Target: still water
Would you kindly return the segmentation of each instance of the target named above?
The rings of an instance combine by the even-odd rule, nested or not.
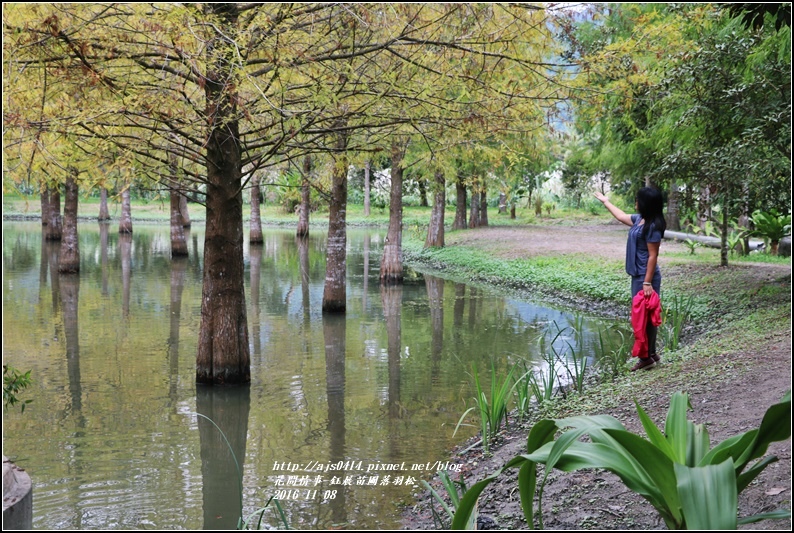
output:
[[[351,230],[348,237],[348,309],[345,317],[323,317],[321,310],[325,264],[325,235],[317,229],[307,241],[296,242],[293,230],[268,230],[263,247],[246,247],[246,288],[252,368],[249,388],[196,387],[194,366],[200,317],[203,228],[193,228],[188,238],[190,253],[188,259],[170,260],[168,226],[136,225],[133,236],[119,236],[116,226],[80,223],[81,272],[76,276],[57,275],[58,245],[43,242],[39,223],[7,222],[3,224],[3,361],[23,370],[31,369],[34,383],[22,396],[34,400],[24,411],[8,410],[3,419],[3,452],[31,475],[34,484],[33,525],[39,529],[174,529],[235,528],[241,509],[245,517],[278,495],[292,529],[338,528],[381,529],[399,527],[399,504],[411,501],[419,481],[449,459],[448,450],[475,433],[469,427],[452,437],[458,418],[472,403],[471,364],[484,371],[493,363],[500,372],[522,359],[537,366],[539,339],[553,328],[574,326],[581,332],[558,340],[582,344],[586,353],[596,353],[598,334],[612,323],[419,273],[399,287],[380,290],[378,275],[384,232]],[[279,525],[271,507],[265,514],[266,523]]]

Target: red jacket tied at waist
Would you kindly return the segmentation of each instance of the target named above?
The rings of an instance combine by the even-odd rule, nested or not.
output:
[[[661,325],[662,319],[661,315],[662,311],[659,295],[654,291],[650,296],[646,297],[643,291],[639,291],[634,297],[632,303],[631,322],[635,338],[635,342],[632,351],[632,356],[645,358],[649,356],[648,349],[648,342],[646,330],[648,320],[650,320],[653,326],[657,327]]]

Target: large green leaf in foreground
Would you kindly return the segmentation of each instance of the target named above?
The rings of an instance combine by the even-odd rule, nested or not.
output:
[[[554,468],[564,471],[592,468],[604,469],[616,474],[629,489],[641,495],[652,504],[670,529],[736,529],[737,525],[768,519],[789,518],[791,511],[784,510],[738,519],[738,495],[769,464],[777,460],[774,456],[762,458],[771,443],[789,438],[791,433],[791,405],[790,394],[768,409],[759,428],[734,436],[711,448],[708,433],[703,425],[695,424],[685,418],[690,405],[687,394],[677,392],[671,399],[663,433],[638,405],[638,411],[647,439],[628,431],[613,417],[603,415],[539,421],[531,430],[528,437],[527,453],[514,458],[499,470],[474,485],[462,498],[452,523],[453,529],[464,528],[482,491],[506,469],[520,467],[519,482],[521,500],[528,526],[533,529],[537,517],[538,526],[542,528],[542,492],[548,473]],[[546,465],[546,474],[538,486],[536,468],[538,463]],[[538,499],[538,510],[531,508],[536,491]],[[589,442],[581,442],[580,437],[589,436]],[[555,440],[556,430],[564,430]]]

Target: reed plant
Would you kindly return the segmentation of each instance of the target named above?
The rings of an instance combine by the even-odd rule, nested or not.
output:
[[[560,366],[564,368],[569,380],[570,387],[580,393],[583,393],[585,375],[588,364],[588,360],[583,348],[583,320],[580,315],[577,319],[578,328],[572,327],[561,328],[556,322],[552,322],[557,331],[548,346],[555,361],[555,367]],[[555,344],[568,331],[575,339],[576,348],[567,340],[563,339],[564,347],[560,349],[556,348]],[[564,393],[565,389],[560,388]]]
[[[615,328],[615,330],[621,338],[621,343],[617,348],[608,350],[605,344],[603,330],[599,330],[599,352],[597,361],[595,367],[599,377],[602,381],[609,380],[613,380],[624,372],[626,361],[630,354],[631,346],[626,340],[625,335],[619,329]]]
[[[524,417],[528,415],[534,393],[532,387],[532,381],[534,377],[534,370],[524,361],[522,361],[523,373],[514,378],[515,382],[513,386],[515,394],[515,402],[516,410],[519,422],[523,422]]]
[[[451,479],[447,471],[438,471],[438,475],[445,490],[450,503],[449,506],[443,497],[424,479],[419,482],[429,491],[432,496],[440,505],[442,509],[446,514],[446,518],[439,513],[431,503],[431,512],[433,516],[434,523],[438,529],[449,529],[462,496],[468,490],[461,474],[459,480],[455,481]],[[475,529],[477,513],[475,508],[468,518],[465,529]]]
[[[496,436],[507,416],[508,410],[508,404],[514,388],[512,376],[516,368],[515,364],[509,371],[506,377],[499,378],[492,360],[490,378],[490,398],[482,387],[476,364],[472,364],[472,376],[475,388],[474,406],[466,410],[461,417],[455,429],[455,434],[467,415],[473,411],[477,413],[483,440],[483,446],[485,453],[489,453],[490,443]]]
[[[678,349],[680,337],[684,326],[691,316],[693,307],[693,296],[685,297],[682,295],[675,295],[670,298],[666,298],[663,314],[662,339],[666,350],[670,351],[674,351]]]
[[[544,335],[539,340],[540,349],[539,353],[545,364],[545,369],[542,367],[535,372],[530,373],[528,377],[530,390],[537,404],[541,405],[551,400],[553,396],[559,380],[556,369],[557,359],[555,352],[551,349],[547,349]]]

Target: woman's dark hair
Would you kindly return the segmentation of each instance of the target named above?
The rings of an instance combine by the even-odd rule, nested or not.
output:
[[[636,199],[639,213],[645,222],[643,230],[643,236],[646,236],[652,224],[656,230],[661,232],[663,238],[666,228],[666,221],[663,214],[663,198],[660,190],[652,187],[643,187],[637,192]]]

